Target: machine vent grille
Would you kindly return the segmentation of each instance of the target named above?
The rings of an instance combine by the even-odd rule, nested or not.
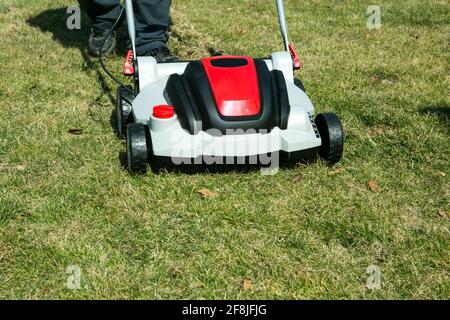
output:
[[[320,135],[312,114],[308,112],[308,115],[313,128],[315,132],[316,137],[319,138],[320,138]]]

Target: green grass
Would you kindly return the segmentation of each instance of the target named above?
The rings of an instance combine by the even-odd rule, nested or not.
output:
[[[85,19],[82,32],[65,29],[66,8],[75,1],[55,0],[0,0],[0,95],[2,102],[0,129],[0,298],[40,299],[59,298],[163,298],[324,299],[449,298],[449,175],[449,115],[450,111],[449,8],[447,0],[425,2],[419,0],[377,1],[382,11],[383,30],[369,32],[366,28],[366,10],[371,1],[285,1],[292,39],[301,53],[306,67],[299,73],[318,112],[333,111],[340,115],[347,135],[344,159],[333,169],[321,163],[284,168],[276,176],[261,176],[259,172],[200,174],[167,173],[132,176],[122,169],[118,155],[125,149],[111,126],[115,86],[100,72],[98,63],[83,54],[89,27]],[[281,47],[273,1],[233,0],[177,0],[173,2],[171,47],[184,59],[198,58],[213,52],[265,56]],[[81,290],[66,289],[66,268],[73,263],[82,269]],[[376,264],[381,270],[381,290],[368,290],[366,268]],[[108,65],[119,74],[123,58],[118,55],[108,60]],[[206,187],[218,195],[204,200],[197,192]],[[369,179],[377,182],[381,190],[377,194],[367,187]],[[67,133],[70,128],[83,129],[81,136]],[[251,280],[252,288],[243,289],[243,279]]]

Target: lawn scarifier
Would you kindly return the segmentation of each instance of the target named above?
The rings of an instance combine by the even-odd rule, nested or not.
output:
[[[229,165],[244,161],[253,164],[266,164],[270,154],[279,154],[282,160],[314,160],[318,154],[330,165],[337,163],[343,155],[343,132],[340,120],[334,113],[321,113],[314,118],[314,108],[300,80],[294,78],[293,71],[301,68],[300,57],[289,42],[283,0],[276,1],[281,33],[284,44],[284,51],[272,53],[269,59],[256,59],[246,56],[222,56],[205,58],[198,61],[167,63],[158,63],[154,57],[141,57],[136,54],[134,17],[132,0],[127,0],[121,14],[125,12],[132,49],[127,54],[124,67],[125,76],[134,77],[134,87],[120,84],[117,96],[118,131],[120,135],[126,136],[127,169],[131,172],[145,172],[149,162],[172,164],[202,164],[223,163],[226,158]]]

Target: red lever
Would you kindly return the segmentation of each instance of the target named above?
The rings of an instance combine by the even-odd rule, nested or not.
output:
[[[133,64],[134,55],[132,50],[129,50],[126,56],[124,66],[124,75],[128,77],[128,76],[132,76],[136,73],[135,72]]]
[[[298,70],[302,68],[303,64],[301,61],[300,57],[292,44],[289,44],[289,50],[291,55],[293,59],[293,62],[294,70]]]

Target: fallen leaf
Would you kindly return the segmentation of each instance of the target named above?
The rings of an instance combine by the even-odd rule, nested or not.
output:
[[[249,279],[244,279],[243,284],[243,289],[246,290],[251,290],[253,288],[252,281]]]
[[[27,167],[27,165],[25,164],[19,164],[21,165],[17,165],[16,168],[16,169],[20,171],[24,171]]]
[[[377,127],[379,128],[376,128],[369,130],[369,134],[372,138],[373,137],[379,136],[384,134],[384,130],[385,129]]]
[[[78,135],[82,134],[83,132],[83,130],[82,129],[78,129],[72,128],[73,129],[69,129],[68,132],[69,134]]]
[[[303,178],[303,176],[302,175],[298,175],[294,177],[292,181],[294,183],[299,183]]]
[[[339,168],[337,168],[334,170],[329,172],[328,174],[329,176],[333,176],[339,174],[343,172],[343,169]]]
[[[447,212],[443,210],[439,210],[438,213],[439,216],[443,218],[449,218],[450,216],[450,212]]]
[[[446,173],[439,171],[437,174],[442,177],[445,177],[446,175]]]
[[[181,272],[180,271],[177,267],[172,267],[171,270],[171,274],[173,277],[177,277],[179,276]]]
[[[380,188],[378,183],[376,181],[372,180],[368,181],[368,186],[371,191],[376,192],[380,192]]]
[[[211,190],[205,188],[198,191],[198,193],[204,198],[212,198],[216,196],[217,195],[216,193],[211,191]]]

